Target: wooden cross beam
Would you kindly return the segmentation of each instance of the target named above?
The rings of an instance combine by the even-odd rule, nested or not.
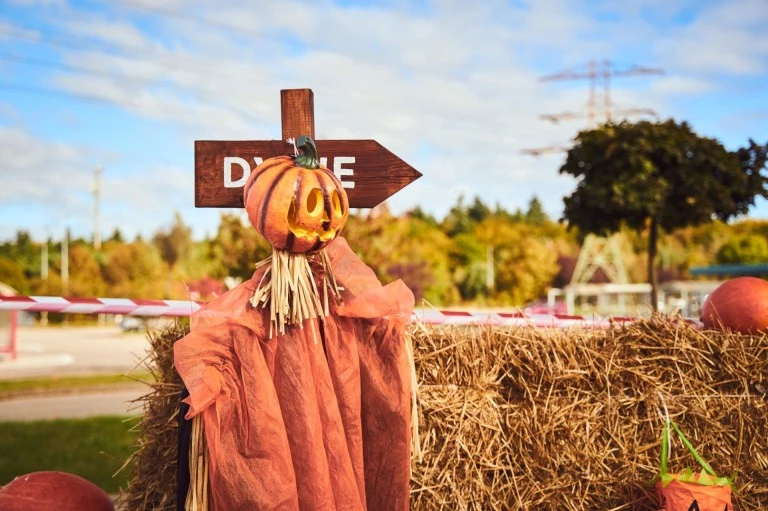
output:
[[[303,135],[315,136],[314,107],[314,96],[311,89],[281,90],[282,140],[250,141],[195,141],[195,207],[243,208],[242,189],[251,171],[268,158],[293,153],[293,146],[287,141]],[[322,164],[335,173],[345,187],[351,208],[372,208],[423,175],[374,140],[315,140]]]

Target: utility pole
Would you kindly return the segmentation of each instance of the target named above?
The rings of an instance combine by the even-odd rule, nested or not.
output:
[[[68,293],[69,273],[69,243],[70,231],[68,225],[65,229],[64,237],[62,242],[61,255],[61,273],[62,293],[65,297]]]
[[[93,219],[94,223],[93,242],[94,249],[97,251],[101,251],[101,236],[99,219],[100,221],[100,195],[101,187],[100,183],[101,175],[103,169],[100,165],[94,166],[94,186],[93,190],[94,200]]]
[[[495,287],[495,282],[494,255],[494,247],[491,245],[486,245],[486,286],[489,297],[493,291]]]
[[[41,280],[47,280],[49,271],[49,262],[48,247],[49,241],[47,237],[46,237],[45,241],[42,246],[41,251]]]

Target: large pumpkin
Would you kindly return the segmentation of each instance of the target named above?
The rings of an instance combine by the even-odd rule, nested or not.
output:
[[[252,172],[244,188],[244,203],[249,219],[256,229],[277,249],[295,253],[305,253],[319,250],[338,235],[346,222],[349,211],[348,199],[342,184],[332,172],[319,164],[315,144],[308,136],[301,136],[295,145],[303,151],[298,157],[280,156],[266,160]]]
[[[722,284],[709,295],[702,308],[701,320],[708,328],[727,328],[743,333],[756,333],[768,331],[768,281],[753,277],[739,277],[727,281]]]

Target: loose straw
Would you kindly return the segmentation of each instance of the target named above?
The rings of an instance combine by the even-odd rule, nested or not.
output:
[[[209,508],[208,503],[209,496],[208,485],[208,459],[204,433],[203,419],[201,415],[197,415],[192,420],[192,430],[190,446],[189,465],[190,483],[187,495],[185,507],[187,511],[208,511]]]

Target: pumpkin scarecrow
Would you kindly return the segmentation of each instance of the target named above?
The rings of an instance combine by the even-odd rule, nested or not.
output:
[[[192,332],[174,345],[174,363],[187,389],[183,427],[190,435],[180,442],[180,460],[188,458],[189,472],[179,479],[190,479],[187,493],[180,488],[179,509],[189,510],[393,510],[409,508],[411,365],[404,331],[414,304],[413,294],[400,280],[383,287],[371,269],[363,264],[339,235],[350,212],[346,193],[334,174],[319,164],[314,142],[304,135],[295,142],[302,154],[269,158],[253,171],[244,188],[244,205],[251,223],[273,246],[272,256],[258,264],[252,278],[204,306],[192,318]]]

